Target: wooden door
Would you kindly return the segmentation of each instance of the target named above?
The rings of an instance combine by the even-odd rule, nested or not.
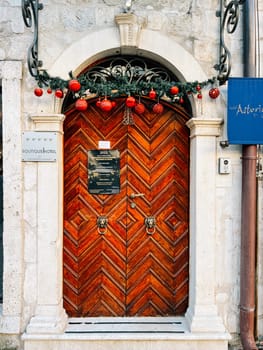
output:
[[[180,109],[174,109],[166,107],[162,115],[152,114],[150,101],[144,101],[147,107],[143,116],[132,112],[133,124],[124,124],[125,113],[124,100],[119,99],[115,108],[109,113],[103,112],[92,103],[86,112],[78,112],[73,108],[68,111],[64,125],[65,138],[64,191],[64,306],[70,316],[157,316],[180,315],[186,311],[188,300],[188,160],[189,151],[188,131],[185,125],[188,116]],[[120,192],[115,194],[90,194],[88,186],[88,150],[98,150],[98,142],[109,141],[112,150],[120,150]],[[107,230],[100,232],[97,225],[97,218],[104,215],[108,220]],[[155,218],[155,227],[147,227],[145,223],[146,218]]]

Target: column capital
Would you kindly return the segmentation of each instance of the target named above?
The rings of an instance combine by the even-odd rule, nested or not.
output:
[[[186,124],[190,130],[190,138],[193,138],[197,136],[216,136],[214,137],[220,136],[221,128],[222,123],[223,125],[223,119],[219,118],[204,119],[202,118],[191,118]]]
[[[30,114],[30,119],[34,122],[35,126],[35,130],[40,131],[52,131],[63,132],[63,123],[65,118],[65,114],[40,113],[36,115]]]
[[[0,64],[0,79],[22,79],[22,63],[19,61],[1,61]]]

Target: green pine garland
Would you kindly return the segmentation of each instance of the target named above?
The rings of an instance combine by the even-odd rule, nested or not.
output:
[[[136,96],[147,96],[152,89],[156,92],[158,98],[167,97],[173,102],[177,102],[181,97],[192,94],[200,94],[201,89],[209,85],[214,86],[217,82],[217,78],[215,77],[202,82],[195,81],[193,82],[166,81],[159,78],[149,82],[145,81],[133,82],[129,82],[128,77],[120,77],[107,81],[101,81],[89,80],[85,74],[83,74],[77,78],[77,79],[81,85],[81,89],[77,92],[73,93],[75,98],[84,97],[88,94],[94,94],[99,97],[103,97],[107,96],[112,98],[116,97],[133,95]],[[51,77],[46,70],[41,70],[36,78],[39,87],[42,88],[47,87],[53,90],[64,90],[68,89],[69,80],[75,79],[70,72],[69,74],[69,79],[65,80],[58,77]],[[179,90],[178,94],[175,95],[171,94],[170,90],[172,86],[177,86]]]

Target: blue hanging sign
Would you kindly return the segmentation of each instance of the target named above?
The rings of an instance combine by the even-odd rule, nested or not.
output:
[[[230,78],[228,82],[228,117],[227,122],[228,140],[230,144],[263,144],[263,78]]]

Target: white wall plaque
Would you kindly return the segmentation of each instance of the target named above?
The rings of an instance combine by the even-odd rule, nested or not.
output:
[[[22,133],[22,161],[26,161],[49,162],[53,162],[57,160],[57,132],[45,132],[31,131],[27,131]]]
[[[110,141],[99,141],[98,144],[98,148],[101,149],[110,149],[111,145],[110,146]]]

